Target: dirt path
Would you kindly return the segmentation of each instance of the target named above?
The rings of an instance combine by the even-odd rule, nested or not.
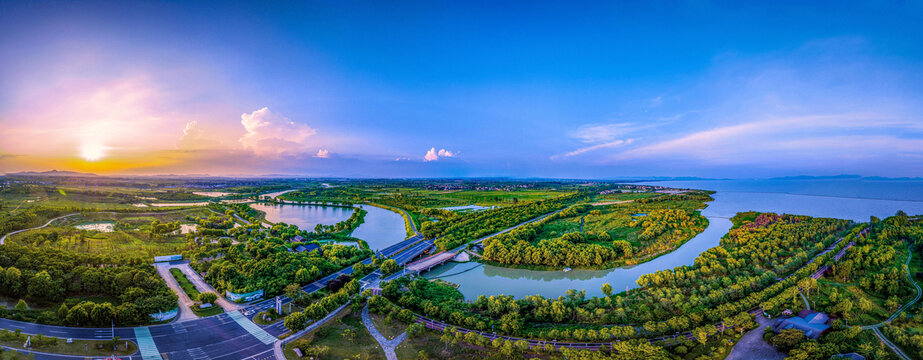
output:
[[[732,349],[726,360],[770,360],[785,359],[787,355],[779,351],[763,340],[762,336],[764,332],[764,328],[769,325],[770,320],[761,315],[757,315],[756,320],[761,326],[746,333]]]

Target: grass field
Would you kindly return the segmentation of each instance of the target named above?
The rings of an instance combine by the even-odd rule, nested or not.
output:
[[[387,319],[387,317],[376,313],[370,313],[370,316],[377,330],[383,334],[388,339],[394,339],[406,330],[407,325],[395,319]]]
[[[199,317],[206,317],[220,314],[224,312],[224,309],[216,304],[211,307],[205,309],[201,309],[194,305],[190,306],[191,310]]]
[[[302,312],[304,308],[295,305],[290,302],[290,303],[282,306],[282,313],[273,318],[268,317],[269,313],[265,311],[257,313],[252,319],[253,322],[259,325],[269,325],[283,320],[285,316],[286,316],[293,312]],[[266,320],[263,319],[263,315],[268,315]]]
[[[171,275],[176,279],[180,286],[190,299],[194,300],[197,299],[200,293],[186,276],[180,269],[175,268],[171,268],[170,271]]]
[[[35,351],[71,355],[105,356],[112,355],[124,356],[134,354],[138,349],[136,344],[130,341],[121,340],[116,343],[118,350],[106,349],[105,346],[111,341],[101,340],[74,340],[69,345],[65,339],[47,337],[44,339],[53,339],[54,344],[51,344],[47,341],[35,342],[32,348]],[[0,333],[0,345],[17,348],[21,348],[25,342],[28,335],[19,333],[19,334],[3,329]],[[37,339],[34,334],[32,339]],[[22,357],[27,360],[30,357]]]
[[[619,203],[597,206],[593,207],[591,211],[574,216],[552,220],[542,225],[532,243],[536,244],[542,240],[557,238],[565,234],[578,232],[589,233],[607,233],[612,240],[624,240],[631,244],[633,254],[632,258],[626,259],[624,264],[631,264],[646,261],[658,255],[671,251],[692,238],[707,227],[708,221],[697,212],[692,221],[691,226],[667,231],[657,237],[643,241],[639,239],[639,234],[643,231],[643,227],[631,226],[632,221],[643,218],[639,214],[645,214],[649,212],[669,208],[678,208],[687,207],[691,209],[696,207],[690,207],[692,200],[676,203],[659,203],[641,204],[633,202]],[[629,201],[658,195],[646,193],[627,193],[623,194],[607,194],[606,201]],[[595,244],[611,248],[611,241],[595,242]],[[591,200],[599,203],[600,198]]]
[[[18,233],[9,237],[7,241],[22,245],[37,246],[89,253],[139,252],[154,256],[180,253],[188,247],[186,237],[182,234],[164,234],[153,237],[149,233],[151,221],[158,220],[164,223],[178,221],[190,224],[196,217],[204,218],[215,214],[204,208],[194,208],[182,210],[152,213],[95,212],[77,215],[55,222],[51,227]],[[114,223],[112,232],[76,229],[75,225],[94,223],[100,222]]]
[[[349,309],[345,309],[341,314],[316,330],[288,344],[284,352],[286,359],[294,360],[299,359],[291,349],[295,347],[308,347],[313,346],[324,347],[328,349],[327,353],[319,358],[326,360],[356,359],[361,360],[385,360],[384,352],[375,340],[367,331],[361,321],[359,314],[354,313]]]

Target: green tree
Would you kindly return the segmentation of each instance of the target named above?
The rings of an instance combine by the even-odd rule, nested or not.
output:
[[[63,297],[64,289],[60,286],[58,286],[47,271],[42,271],[37,273],[30,279],[27,292],[32,298],[48,301],[59,301]]]
[[[66,304],[62,304],[57,311],[57,316],[62,320],[66,319],[69,309]]]
[[[20,299],[15,306],[14,309],[18,311],[25,311],[29,309],[28,304],[22,299]]]
[[[804,332],[796,329],[787,329],[782,331],[770,339],[771,343],[782,351],[788,352],[798,346],[805,338]]]
[[[302,312],[293,312],[286,317],[284,321],[284,326],[294,332],[302,330],[306,328],[308,320],[308,316],[307,316]]]
[[[207,303],[214,304],[215,302],[218,298],[217,294],[216,294],[212,292],[203,292],[198,295],[197,300],[203,304]]]
[[[388,259],[383,262],[380,268],[383,274],[388,275],[388,274],[392,274],[400,270],[400,267],[394,259]]]
[[[605,283],[602,287],[602,292],[607,296],[611,296],[613,289],[613,288],[610,283]]]

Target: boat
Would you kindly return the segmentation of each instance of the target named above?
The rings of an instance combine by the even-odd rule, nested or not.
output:
[[[563,270],[564,272],[568,272],[572,270],[571,268],[567,267],[566,266]]]

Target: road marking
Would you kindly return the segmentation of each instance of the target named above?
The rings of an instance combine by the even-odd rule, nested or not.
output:
[[[234,311],[227,313],[231,318],[247,331],[263,343],[267,345],[273,344],[278,339],[265,331],[250,320],[242,315],[239,311]]]
[[[135,335],[141,354],[143,360],[164,360],[157,348],[149,329],[146,327],[136,327],[134,330]]]
[[[188,354],[195,360],[206,359],[210,359],[203,349],[202,351],[201,347],[200,346],[195,348],[191,348],[187,350]]]

